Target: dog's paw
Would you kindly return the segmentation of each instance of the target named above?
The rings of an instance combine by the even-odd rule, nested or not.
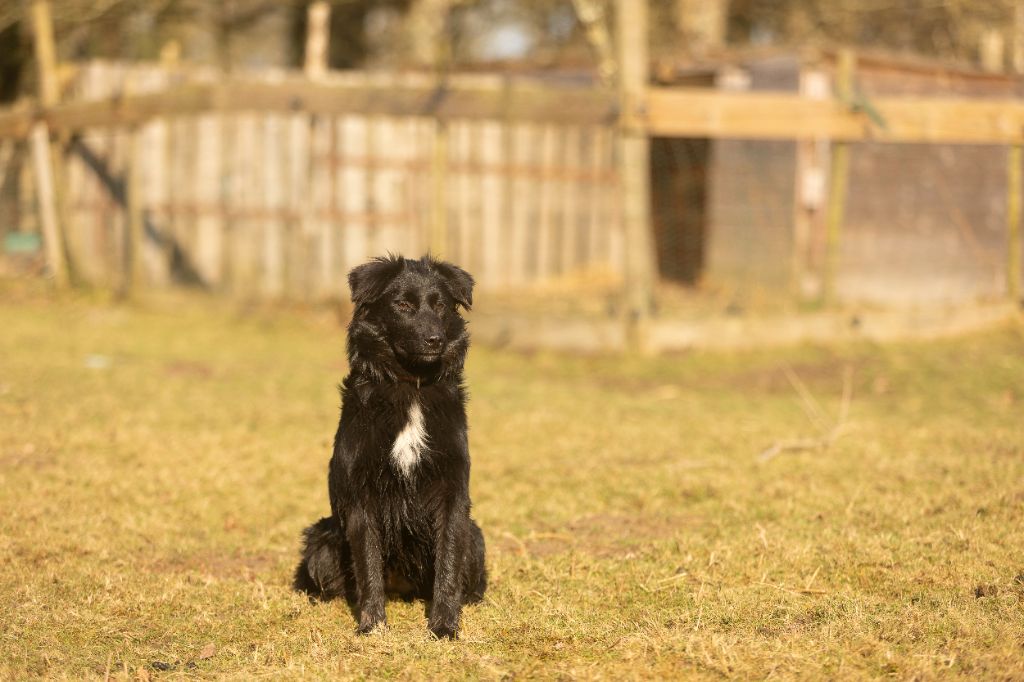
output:
[[[440,640],[455,640],[457,637],[457,626],[445,624],[431,624],[429,629],[434,638]]]
[[[357,629],[357,633],[360,635],[368,635],[382,633],[387,629],[386,621],[382,620],[365,623],[360,623]]]

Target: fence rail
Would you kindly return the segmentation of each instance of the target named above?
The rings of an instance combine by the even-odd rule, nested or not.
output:
[[[441,121],[460,120],[496,120],[584,125],[606,125],[616,122],[617,108],[614,95],[604,90],[582,87],[546,87],[532,83],[500,82],[490,87],[382,81],[375,84],[348,83],[343,80],[331,83],[294,78],[275,82],[235,79],[217,83],[173,86],[159,93],[108,97],[98,100],[69,102],[49,108],[23,106],[0,111],[0,137],[26,137],[36,122],[43,122],[55,133],[73,133],[83,129],[139,125],[154,118],[221,113],[261,112],[268,113],[303,113],[328,116],[350,114],[399,117],[425,117]]]
[[[69,102],[47,108],[26,105],[0,110],[0,137],[26,138],[35,123],[42,122],[53,132],[70,134],[84,129],[139,125],[155,118],[219,113],[264,112],[433,118],[440,121],[489,120],[581,125],[615,125],[621,117],[616,95],[602,88],[493,79],[492,85],[437,84],[425,79],[379,80],[375,83],[322,82],[293,78],[275,82],[235,79],[219,83],[179,85],[157,93],[108,97],[98,100]],[[884,97],[853,102],[816,99],[798,94],[715,91],[702,88],[650,88],[634,121],[653,136],[746,139],[816,139],[891,143],[1024,144],[1024,103],[1011,99],[975,99],[940,97]]]
[[[999,145],[1024,143],[1024,103],[1010,99],[974,99],[939,97],[885,97],[849,102],[815,99],[795,94],[655,88],[649,91],[647,125],[650,134],[671,137],[698,137],[748,139],[827,139],[832,141],[894,143],[993,144]]]

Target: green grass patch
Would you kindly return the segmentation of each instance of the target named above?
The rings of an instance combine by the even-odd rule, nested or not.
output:
[[[362,639],[343,604],[312,605],[288,589],[301,529],[327,511],[326,469],[338,411],[337,384],[345,373],[343,331],[334,317],[316,312],[248,310],[189,298],[126,306],[26,294],[0,302],[0,677],[62,677],[473,678],[866,677],[1024,678],[1024,337],[1018,328],[946,342],[725,353],[702,352],[655,359],[506,353],[474,347],[468,365],[474,510],[487,539],[492,583],[485,602],[466,610],[461,641],[429,641],[422,604],[389,603],[389,631]],[[787,451],[765,462],[757,456],[775,442],[818,437],[840,411],[847,367],[851,373],[849,413],[840,435],[829,448]],[[788,366],[813,398],[801,399],[786,374]]]

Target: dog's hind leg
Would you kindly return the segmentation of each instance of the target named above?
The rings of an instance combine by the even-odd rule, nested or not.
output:
[[[485,541],[481,530],[475,522],[470,519],[470,535],[466,559],[463,565],[463,603],[475,603],[482,600],[487,584],[487,574],[485,562]]]
[[[354,598],[352,582],[349,569],[350,561],[350,553],[345,535],[336,519],[332,517],[325,517],[305,530],[300,562],[295,571],[293,582],[294,589],[306,593],[312,598],[327,600],[342,596],[351,602]]]

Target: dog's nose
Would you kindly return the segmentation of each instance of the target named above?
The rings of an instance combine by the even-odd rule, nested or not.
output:
[[[427,337],[425,341],[427,346],[432,349],[439,349],[441,345],[441,335],[432,335]]]

